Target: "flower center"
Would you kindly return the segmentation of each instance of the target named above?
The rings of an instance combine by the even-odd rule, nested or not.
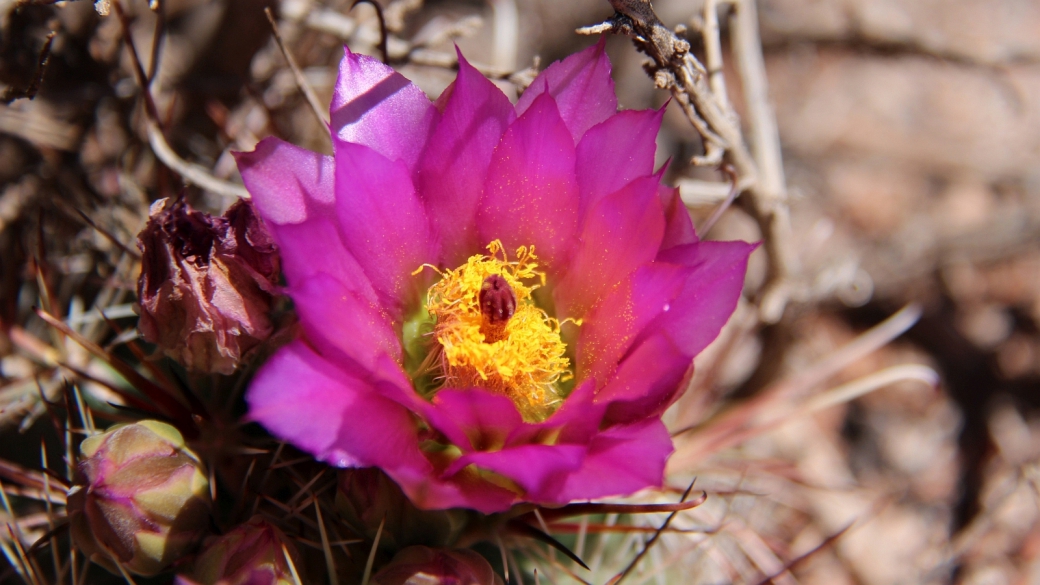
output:
[[[444,388],[482,387],[510,398],[526,421],[542,421],[552,414],[562,401],[560,383],[571,379],[565,344],[560,337],[560,323],[535,305],[531,292],[545,283],[545,274],[539,270],[533,247],[520,247],[510,262],[499,240],[488,245],[489,255],[473,255],[462,267],[442,273],[442,278],[428,290],[426,309],[435,322],[432,333],[439,347],[439,372]]]

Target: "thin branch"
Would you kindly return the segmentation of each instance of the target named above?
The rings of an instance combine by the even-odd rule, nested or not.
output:
[[[720,166],[720,171],[727,175],[731,182],[730,190],[726,197],[701,227],[696,230],[699,237],[703,239],[731,205],[740,192],[739,187],[739,178],[735,170],[731,165],[725,164]]]
[[[374,9],[380,24],[380,39],[379,46],[383,59],[383,64],[389,64],[388,37],[388,32],[385,18],[381,5],[373,0],[355,0],[351,7],[351,9],[362,3],[370,4]]]
[[[759,582],[758,585],[772,585],[776,579],[792,570],[817,554],[833,545],[852,528],[853,524],[850,524],[840,530],[824,539],[821,543],[804,554],[787,563],[781,570]]]
[[[149,118],[158,124],[160,117],[150,89],[150,85],[130,30],[130,24],[129,19],[122,7],[120,0],[116,0],[111,2],[120,23],[124,41],[130,54],[134,73],[144,98],[146,112]]]
[[[165,37],[166,20],[163,0],[150,0],[149,4],[150,8],[156,15],[156,21],[155,28],[153,32],[152,49],[147,79],[150,85],[154,80],[159,70],[161,51],[161,46]]]
[[[778,127],[774,111],[769,102],[767,80],[758,23],[756,0],[736,0],[736,15],[732,22],[733,33],[732,38],[736,69],[741,79],[748,116],[748,125],[751,136],[751,147],[759,173],[759,183],[753,198],[754,214],[761,224],[770,256],[773,279],[764,289],[760,305],[764,320],[771,323],[780,319],[790,293],[788,284],[785,280],[798,273],[797,258],[789,244],[791,233],[787,196]]]
[[[795,267],[790,249],[790,227],[782,174],[771,161],[765,183],[760,176],[759,164],[745,142],[737,119],[725,99],[711,87],[710,73],[690,52],[690,45],[665,26],[655,14],[649,0],[609,0],[616,12],[612,18],[599,25],[577,30],[581,34],[595,34],[609,31],[629,36],[638,49],[653,59],[645,68],[657,87],[670,90],[691,123],[704,139],[705,155],[694,159],[693,164],[717,164],[724,160],[734,166],[742,184],[749,182],[748,191],[751,199],[746,206],[760,227],[769,260],[769,277],[763,288],[759,305],[760,318],[767,323],[778,322],[788,301]],[[761,103],[765,95],[764,68],[754,66],[761,63],[761,51],[754,14],[745,9],[743,19],[739,24],[744,32],[743,43],[734,46],[734,52],[755,52],[745,58],[747,74],[759,76],[758,83],[753,86]],[[775,123],[768,108],[751,119],[756,143],[768,153],[776,153],[774,157],[763,156],[764,160],[779,161],[779,149],[766,145],[765,135],[775,138]],[[763,123],[762,116],[770,119]]]
[[[204,189],[224,196],[248,199],[250,195],[243,186],[220,179],[211,174],[209,170],[197,164],[188,162],[175,153],[168,143],[156,122],[150,119],[147,123],[147,131],[149,143],[156,155],[165,165],[179,174],[185,182],[196,185]]]
[[[376,553],[378,549],[382,533],[385,525],[386,519],[385,514],[379,525],[365,564],[361,585],[368,585],[371,576]]]
[[[706,0],[704,8],[704,28],[702,32],[704,38],[706,67],[709,77],[709,85],[721,103],[728,105],[728,99],[723,71],[722,53],[718,17],[718,0]]]
[[[668,465],[676,467],[701,460],[708,455],[741,442],[776,426],[790,417],[794,413],[804,414],[836,403],[838,399],[849,399],[897,380],[916,379],[934,385],[934,371],[923,366],[909,365],[892,368],[822,393],[818,397],[797,401],[796,393],[809,391],[848,365],[885,345],[900,335],[916,322],[920,314],[920,308],[911,304],[795,377],[784,380],[768,388],[756,396],[721,413],[711,420],[673,433],[673,438],[692,431],[687,443],[679,445]]]
[[[520,30],[518,10],[516,0],[490,0],[492,12],[494,46],[493,50],[492,61],[495,67],[506,70],[511,70],[516,67],[517,51]]]
[[[91,227],[107,239],[114,245],[122,251],[137,260],[141,260],[141,253],[131,248],[118,239],[114,234],[98,225],[97,223],[78,207],[73,207],[74,211]]]
[[[17,99],[24,98],[33,99],[38,92],[48,65],[51,53],[51,48],[53,40],[56,35],[56,31],[51,31],[47,36],[38,58],[36,70],[32,79],[26,89],[22,90],[18,90],[12,87],[7,87],[1,96],[0,94],[0,102],[6,105]]]
[[[265,7],[264,12],[272,28],[272,33],[277,44],[288,64],[293,74],[298,87],[304,96],[321,127],[329,127],[330,121],[326,109],[322,107],[314,91],[310,86],[293,56],[284,43],[279,28],[270,8]]]
[[[130,53],[134,72],[144,98],[147,121],[146,128],[150,145],[158,158],[169,168],[180,174],[184,181],[221,195],[240,198],[249,198],[248,192],[244,187],[217,178],[207,169],[199,165],[185,161],[176,154],[166,140],[159,125],[160,117],[149,87],[149,82],[130,32],[130,22],[118,0],[117,0],[111,3],[121,23],[124,41]]]
[[[624,578],[630,573],[639,562],[651,549],[679,512],[679,509],[670,513],[663,524],[647,542],[642,549],[623,571],[618,574],[609,581],[609,585],[619,585]],[[679,502],[684,503],[689,496],[694,486],[696,478],[689,486],[683,494]]]

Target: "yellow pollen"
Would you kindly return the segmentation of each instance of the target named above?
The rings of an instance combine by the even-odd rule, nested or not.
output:
[[[496,240],[488,244],[489,255],[473,255],[462,267],[442,273],[442,279],[430,288],[426,308],[436,322],[433,333],[440,346],[440,362],[443,387],[452,388],[482,387],[510,398],[526,421],[542,421],[554,412],[562,400],[557,384],[572,377],[565,345],[560,336],[560,323],[535,305],[530,293],[545,282],[545,273],[538,270],[533,246],[517,248],[514,261],[509,261],[500,241]],[[515,314],[503,323],[491,324],[482,312],[479,300],[480,290],[486,279],[494,275],[500,275],[512,288],[516,298]]]

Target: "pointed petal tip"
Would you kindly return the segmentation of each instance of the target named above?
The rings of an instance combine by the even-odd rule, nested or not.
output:
[[[611,73],[611,65],[603,44],[599,43],[553,63],[543,70],[517,103],[517,112],[522,113],[531,106],[535,98],[543,93],[553,93],[563,117],[577,143],[588,129],[617,113],[617,100]]]
[[[345,47],[345,57],[341,62],[330,105],[331,128],[338,137],[344,140],[369,146],[392,160],[404,160],[412,170],[428,138],[428,131],[434,117],[433,104],[421,89],[398,72],[371,56],[352,52]]]
[[[468,61],[456,43],[455,48],[458,60],[458,72],[456,78],[456,84],[459,78],[472,75],[477,75],[486,80],[486,77]],[[486,81],[490,83],[490,79]]]
[[[673,157],[668,157],[662,164],[654,173],[654,176],[658,178],[660,182],[673,161]],[[669,188],[677,189],[679,188],[666,185]]]

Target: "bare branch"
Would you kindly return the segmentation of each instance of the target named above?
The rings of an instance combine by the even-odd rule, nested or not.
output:
[[[177,155],[167,142],[159,125],[159,113],[149,87],[149,83],[131,35],[129,20],[118,0],[112,4],[119,19],[123,34],[123,38],[131,57],[134,72],[144,98],[146,117],[146,129],[150,145],[158,158],[168,167],[178,173],[187,182],[221,195],[243,198],[249,198],[248,191],[242,186],[217,178],[207,169],[199,165],[185,161]]]
[[[388,37],[389,36],[385,17],[383,11],[382,6],[373,0],[355,0],[351,7],[352,9],[359,4],[364,3],[370,4],[375,10],[380,26],[380,36],[379,47],[383,60],[384,64],[389,64]]]
[[[709,85],[721,103],[728,105],[728,100],[723,70],[722,53],[717,8],[719,0],[706,0],[704,8],[704,28],[702,32],[705,44],[705,55],[706,65],[709,77]]]
[[[32,79],[26,89],[20,90],[10,87],[6,88],[0,96],[0,101],[4,104],[9,104],[17,99],[24,98],[33,99],[37,93],[42,82],[51,54],[51,47],[57,31],[51,31],[47,36],[39,55],[36,70]]]
[[[293,74],[298,87],[306,99],[320,126],[328,127],[330,121],[326,109],[322,107],[313,89],[307,81],[297,62],[284,43],[277,23],[270,9],[265,7],[264,12],[272,28],[272,33],[277,44],[288,64]]]
[[[611,19],[599,25],[578,30],[582,35],[610,31],[630,36],[638,49],[653,59],[645,68],[659,88],[670,90],[691,123],[704,139],[705,155],[693,159],[693,164],[701,165],[727,162],[733,166],[738,176],[736,184],[747,187],[750,197],[744,206],[760,226],[769,260],[769,278],[763,289],[759,304],[760,319],[771,324],[779,320],[788,301],[794,267],[790,245],[790,227],[775,122],[765,100],[766,88],[755,13],[746,6],[752,2],[741,2],[738,7],[738,27],[742,35],[734,48],[744,66],[743,74],[757,78],[751,86],[760,109],[750,119],[756,146],[754,156],[746,144],[737,118],[724,96],[712,86],[722,84],[721,78],[712,79],[711,70],[721,68],[721,52],[709,47],[710,66],[706,69],[690,52],[690,44],[661,23],[648,0],[609,0],[616,12]],[[718,37],[709,17],[706,43],[711,46]],[[765,177],[761,176],[761,165],[768,165]]]

